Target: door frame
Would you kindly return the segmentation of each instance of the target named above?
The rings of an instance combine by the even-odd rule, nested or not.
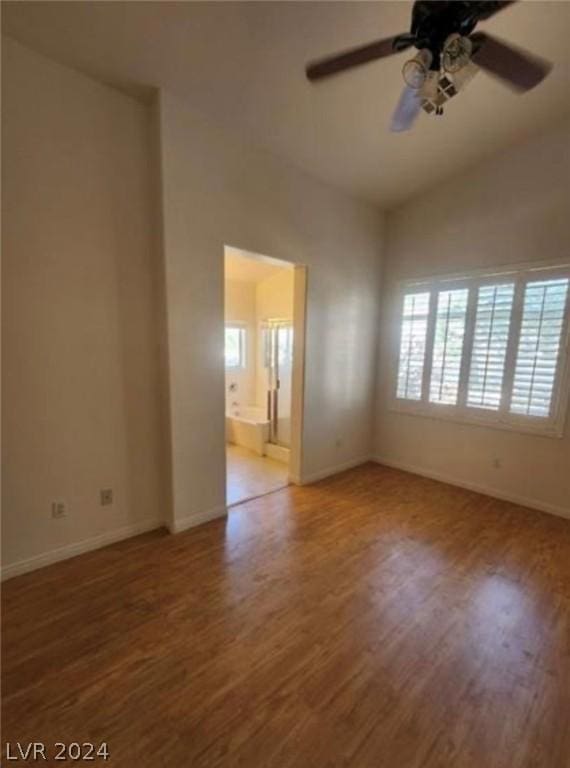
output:
[[[297,485],[302,485],[303,434],[304,418],[305,372],[306,340],[307,294],[307,266],[295,264],[294,269],[293,326],[293,360],[291,390],[291,440],[289,474],[289,481]]]
[[[241,251],[249,258],[292,268],[294,277],[293,284],[293,354],[291,392],[291,438],[288,482],[297,485],[302,485],[303,437],[304,417],[305,367],[308,269],[306,265],[296,263],[286,259],[264,255],[226,243],[224,247],[224,262],[227,249]],[[223,481],[227,482],[227,465]],[[224,299],[224,314],[225,312],[225,297]],[[223,404],[225,413],[225,398]]]

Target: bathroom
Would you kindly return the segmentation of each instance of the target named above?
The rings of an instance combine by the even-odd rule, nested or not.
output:
[[[285,487],[289,481],[291,446],[294,335],[293,330],[295,266],[291,263],[250,253],[226,246],[225,253],[225,402],[226,426],[227,504],[232,505]]]

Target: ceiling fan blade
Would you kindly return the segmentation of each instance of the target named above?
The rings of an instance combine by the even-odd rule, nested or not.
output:
[[[540,83],[548,75],[552,68],[551,63],[535,55],[514,46],[486,33],[474,33],[470,37],[474,45],[473,61],[484,70],[499,78],[512,88],[520,92],[528,91]]]
[[[407,42],[404,35],[397,35],[362,46],[350,49],[341,53],[310,63],[306,68],[306,75],[309,80],[315,80],[327,77],[342,71],[356,67],[374,60],[384,58],[407,48],[413,43]]]
[[[390,128],[391,132],[402,132],[410,129],[415,121],[421,110],[421,97],[418,91],[408,86],[405,86],[391,119]]]

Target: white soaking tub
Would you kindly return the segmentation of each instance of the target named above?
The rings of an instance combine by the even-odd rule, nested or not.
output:
[[[251,406],[237,406],[231,408],[230,412],[226,414],[226,441],[252,450],[262,457],[265,452],[265,445],[269,439],[269,423],[263,408]]]

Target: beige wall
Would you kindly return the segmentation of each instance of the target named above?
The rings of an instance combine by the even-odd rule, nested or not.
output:
[[[522,262],[570,258],[570,218],[569,199],[570,163],[569,144],[570,126],[567,121],[547,134],[488,161],[471,172],[449,181],[389,215],[384,280],[384,306],[377,422],[376,453],[381,460],[539,506],[558,513],[570,515],[570,430],[567,421],[564,439],[540,437],[391,412],[387,405],[396,372],[389,367],[388,343],[395,330],[390,302],[396,280]],[[493,458],[501,459],[502,468],[493,469]]]
[[[303,475],[308,479],[369,457],[372,437],[369,415],[374,396],[374,358],[383,218],[372,208],[349,199],[263,152],[244,147],[195,116],[169,96],[152,116],[143,105],[7,40],[4,44],[3,209],[4,368],[3,555],[4,576],[14,574],[165,522],[175,530],[224,510],[223,248],[226,243],[309,265],[309,307]],[[50,502],[66,501],[68,517],[53,521]],[[107,508],[98,504],[101,487],[114,490],[115,503]],[[152,160],[157,151],[158,177]]]
[[[234,323],[245,325],[246,331],[246,365],[244,369],[227,369],[225,378],[226,390],[226,411],[230,410],[234,401],[243,406],[250,406],[255,405],[256,382],[257,334],[256,295],[256,283],[225,279],[225,322],[229,324]],[[238,392],[229,392],[229,386],[232,382],[238,385]]]
[[[158,524],[163,516],[157,359],[155,273],[152,240],[149,115],[145,106],[7,40],[3,40],[3,460],[3,564],[8,573],[81,550]],[[64,499],[68,506],[68,517],[52,520],[50,506],[53,499]],[[99,506],[99,489],[112,488],[116,499],[112,507]]]
[[[374,401],[375,357],[380,260],[383,218],[374,208],[354,201],[311,178],[268,153],[244,145],[194,113],[172,95],[162,93],[160,105],[164,234],[168,320],[175,529],[224,512],[224,372],[221,352],[223,341],[223,286],[224,244],[308,265],[308,303],[302,476],[307,479],[363,459],[370,455],[372,435],[370,414]]]
[[[294,270],[285,268],[279,272],[259,282],[256,288],[256,309],[258,321],[266,320],[271,317],[293,319]]]

